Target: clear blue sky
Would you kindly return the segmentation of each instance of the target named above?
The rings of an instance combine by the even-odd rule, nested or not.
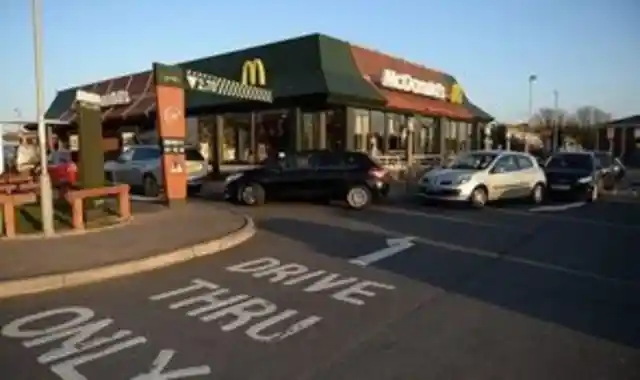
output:
[[[456,76],[473,101],[503,121],[517,121],[527,117],[528,101],[527,78],[530,73],[538,74],[534,98],[535,108],[553,105],[553,89],[559,90],[561,106],[570,110],[582,105],[595,105],[620,117],[640,112],[640,2],[636,0],[468,0],[323,1],[192,0],[42,0],[46,100],[48,105],[58,89],[149,68],[152,61],[178,62],[313,32],[321,32],[451,73]],[[25,117],[35,117],[35,104],[30,0],[2,0],[0,7],[0,72],[4,74],[0,88],[0,119],[15,118],[13,108],[20,108]]]

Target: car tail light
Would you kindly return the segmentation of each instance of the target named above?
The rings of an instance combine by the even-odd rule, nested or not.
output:
[[[387,176],[387,172],[384,168],[380,168],[374,167],[369,170],[369,175],[376,178],[381,179],[385,178],[386,174]]]

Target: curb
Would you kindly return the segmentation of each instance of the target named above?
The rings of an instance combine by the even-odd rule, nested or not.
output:
[[[99,267],[51,275],[46,275],[14,280],[0,281],[0,299],[63,289],[145,272],[178,264],[200,257],[214,254],[234,247],[248,240],[256,234],[255,224],[251,218],[244,216],[245,222],[241,228],[225,236],[206,242],[169,252],[159,254],[152,256]]]

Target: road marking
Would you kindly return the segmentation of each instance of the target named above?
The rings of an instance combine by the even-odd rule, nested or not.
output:
[[[440,214],[433,214],[422,211],[408,210],[400,208],[387,207],[383,206],[375,206],[371,209],[392,213],[418,216],[430,219],[442,220],[455,223],[470,224],[476,226],[495,228],[499,228],[504,230],[521,231],[529,231],[529,229],[521,228],[498,223],[493,223],[480,220],[463,218]],[[471,213],[475,213],[477,210],[467,210]]]
[[[596,273],[585,271],[572,269],[553,264],[538,261],[514,256],[504,253],[476,248],[459,245],[442,241],[419,237],[414,241],[427,245],[439,248],[443,248],[448,250],[471,254],[487,258],[495,259],[499,259],[510,262],[527,265],[586,278],[594,279],[600,281],[633,286],[640,286],[640,282],[629,280],[620,279],[612,277],[600,275]]]
[[[591,225],[594,226],[636,231],[640,230],[640,225],[615,223],[601,220],[595,220],[576,217],[563,214],[554,213],[534,212],[520,210],[497,208],[485,208],[486,211],[506,214],[530,217],[535,217],[551,219],[579,224]]]
[[[586,202],[575,202],[571,203],[554,205],[547,205],[539,206],[529,209],[530,212],[548,212],[565,211],[571,209],[578,208],[586,205]]]
[[[353,305],[360,306],[365,304],[365,297],[371,298],[378,294],[372,289],[394,290],[396,286],[367,280],[362,280],[356,277],[343,275],[336,273],[329,273],[323,270],[313,270],[303,265],[296,263],[281,263],[278,259],[271,257],[265,257],[230,266],[225,269],[231,272],[251,274],[255,278],[267,277],[269,282],[281,284],[287,286],[302,284],[302,291],[306,293],[314,293],[332,291],[330,298]]]
[[[182,309],[186,310],[186,316],[196,317],[203,322],[216,321],[223,332],[229,332],[244,327],[246,335],[256,341],[266,343],[273,343],[281,341],[311,327],[321,321],[321,317],[313,315],[294,321],[289,321],[290,325],[282,326],[278,330],[275,326],[294,317],[300,313],[296,310],[290,309],[283,310],[274,303],[268,300],[243,294],[229,294],[230,290],[219,285],[200,279],[193,279],[190,285],[150,296],[150,301],[160,301],[170,298],[173,302],[168,306],[170,310]],[[183,295],[187,297],[176,298]]]
[[[105,336],[95,336],[112,325],[114,320],[110,318],[105,318],[94,322],[95,312],[89,308],[75,306],[48,310],[25,316],[12,321],[2,327],[1,335],[8,338],[23,339],[23,346],[30,348],[39,346],[62,340],[62,342],[36,357],[39,364],[48,364],[51,371],[64,380],[83,380],[87,379],[78,369],[81,365],[85,365],[98,359],[147,343],[147,338],[139,335],[131,337],[132,332],[128,330],[118,330],[113,334]],[[203,365],[176,369],[163,372],[175,354],[176,350],[161,350],[149,371],[142,372],[129,378],[133,380],[161,380],[178,379],[211,374],[210,366]],[[50,323],[54,321],[53,325],[42,324],[43,320]]]
[[[388,247],[376,251],[356,258],[349,261],[351,263],[363,267],[384,259],[391,257],[414,246],[415,237],[405,237],[403,238],[390,238],[386,240]]]

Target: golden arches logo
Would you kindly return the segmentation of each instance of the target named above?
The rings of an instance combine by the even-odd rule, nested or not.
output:
[[[242,67],[242,71],[241,82],[246,85],[255,86],[266,86],[266,72],[264,64],[262,60],[258,58],[254,58],[256,59],[246,60]]]
[[[464,91],[461,86],[457,83],[454,83],[451,88],[451,90],[449,98],[450,102],[456,104],[462,104],[464,101]]]

